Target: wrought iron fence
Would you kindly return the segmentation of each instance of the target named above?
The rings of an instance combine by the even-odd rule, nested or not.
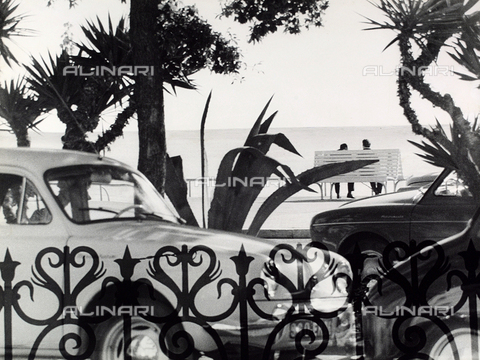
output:
[[[242,248],[231,258],[237,277],[224,277],[221,263],[212,249],[206,246],[165,246],[147,258],[133,258],[127,246],[123,257],[115,260],[119,275],[109,276],[104,263],[92,248],[82,246],[71,249],[67,246],[62,249],[50,247],[37,254],[33,265],[20,263],[7,250],[0,265],[0,318],[4,328],[0,332],[5,360],[18,358],[15,341],[29,327],[39,333],[25,355],[32,360],[38,356],[46,338],[60,328],[62,333],[57,340],[56,356],[67,359],[103,358],[96,351],[117,351],[117,358],[130,359],[135,358],[131,348],[141,330],[154,336],[162,350],[171,359],[192,359],[204,356],[221,359],[271,359],[277,350],[291,350],[291,358],[312,358],[334,354],[357,359],[373,358],[428,359],[439,354],[447,359],[479,359],[478,310],[480,290],[480,254],[471,239],[459,244],[438,244],[432,241],[389,244],[385,250],[380,274],[362,274],[365,255],[355,252],[350,258],[353,274],[344,273],[324,248],[314,243],[295,246],[284,244],[273,247],[269,256],[276,262],[266,262],[263,275],[248,273],[255,254],[249,254]],[[344,278],[349,285],[349,297],[340,305],[322,308],[315,303],[315,293],[321,280],[330,276],[335,288],[337,279]],[[214,283],[217,299],[223,300],[223,307],[206,312],[198,303],[202,291]],[[45,316],[35,307],[38,288],[48,293],[55,304],[55,310]],[[263,305],[273,300],[268,295],[278,286],[286,290],[290,298],[267,309]],[[202,353],[197,339],[189,332],[193,328],[200,329],[214,346]],[[79,309],[79,302],[86,290],[95,285],[99,290],[86,307]],[[32,266],[31,279],[18,279],[15,271],[23,266]],[[278,262],[293,265],[296,270],[293,278],[279,271]],[[148,270],[138,275],[137,264],[148,258]],[[84,274],[73,281],[72,272],[80,268]],[[119,337],[102,338],[115,328]],[[305,269],[320,262],[319,267],[307,275]],[[308,255],[312,249],[323,252],[323,257]],[[22,301],[26,293],[30,298],[28,310]],[[191,272],[197,272],[197,280],[190,284]],[[179,268],[179,277],[173,277],[170,271]],[[160,287],[168,289],[169,295],[161,294]],[[51,274],[60,270],[62,280]]]
[[[448,359],[479,359],[478,309],[480,290],[480,252],[473,246],[476,235],[467,233],[439,243],[432,241],[423,241],[419,243],[413,240],[409,243],[395,242],[388,245],[383,251],[380,274],[371,274],[362,278],[360,265],[366,258],[358,253],[352,255],[352,259],[361,259],[352,263],[355,268],[352,294],[358,327],[363,335],[364,357],[371,359],[429,359],[433,360]]]
[[[243,247],[231,258],[237,277],[222,277],[223,266],[212,249],[206,246],[164,246],[153,255],[146,258],[133,258],[127,246],[123,258],[115,259],[118,275],[109,276],[104,263],[92,248],[83,246],[75,248],[46,248],[37,254],[31,272],[31,279],[18,279],[15,271],[23,266],[31,266],[19,262],[7,251],[0,265],[0,274],[3,281],[0,285],[0,316],[3,323],[4,358],[8,360],[19,357],[15,343],[29,327],[39,333],[25,356],[32,359],[39,357],[48,336],[61,329],[55,356],[67,359],[103,358],[100,353],[108,351],[116,353],[105,358],[137,358],[132,352],[139,335],[146,334],[158,342],[162,351],[172,359],[185,359],[206,356],[222,359],[249,359],[260,356],[265,360],[272,357],[279,343],[290,342],[281,349],[298,352],[297,356],[312,357],[342,346],[342,354],[351,329],[342,322],[342,317],[348,317],[352,311],[345,300],[333,309],[319,309],[314,300],[315,286],[330,275],[333,282],[348,276],[320,245],[312,243],[304,246],[278,245],[271,249],[270,258],[261,274],[249,274],[250,264],[258,254],[247,254]],[[215,283],[217,302],[211,303],[212,311],[199,307],[198,301],[204,288]],[[265,303],[271,302],[268,292],[279,286],[286,290],[289,296],[277,303],[275,307],[264,307]],[[36,304],[38,288],[49,295],[55,309],[44,315],[40,307],[43,303]],[[193,328],[202,332],[215,349],[204,354],[196,350],[203,345],[189,331]],[[295,272],[293,279],[280,271],[279,262],[291,265]],[[84,307],[78,305],[86,292],[92,293],[91,286],[99,289]],[[148,258],[148,270],[140,275],[137,271],[138,264]],[[82,270],[82,276],[73,279],[72,272]],[[196,273],[196,280],[191,284],[191,273]],[[179,269],[178,276],[172,276],[173,269]],[[31,300],[22,302],[27,292]],[[311,255],[312,249],[324,255]],[[315,262],[315,270],[310,272]]]

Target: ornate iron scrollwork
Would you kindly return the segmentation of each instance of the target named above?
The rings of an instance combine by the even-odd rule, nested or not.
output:
[[[480,257],[471,240],[466,251],[453,251],[450,245],[448,257],[445,248],[433,241],[424,241],[418,244],[413,240],[408,244],[400,242],[389,243],[383,254],[383,276],[376,285],[376,293],[387,296],[389,292],[394,291],[396,298],[390,304],[370,302],[368,296],[363,299],[365,309],[374,311],[376,317],[389,320],[391,332],[390,341],[397,350],[395,356],[406,359],[414,358],[430,359],[445,350],[452,359],[461,359],[460,353],[474,358],[478,358],[478,314],[477,303],[480,292],[480,275],[478,268]],[[467,344],[457,342],[466,338],[470,338]],[[458,257],[463,258],[464,272]]]
[[[186,329],[190,324],[204,330],[215,344],[219,358],[228,359],[229,351],[216,324],[233,316],[238,317],[239,359],[250,358],[250,322],[253,315],[272,329],[264,344],[263,358],[268,359],[279,336],[301,320],[315,325],[315,330],[307,328],[301,329],[292,335],[296,349],[302,355],[313,356],[323,353],[331,342],[332,327],[325,322],[345,312],[348,306],[347,300],[334,309],[323,310],[313,299],[318,284],[328,277],[332,279],[332,289],[336,289],[341,279],[345,279],[342,284],[350,284],[349,275],[341,271],[327,250],[318,244],[313,243],[305,246],[278,245],[273,248],[262,272],[252,274],[251,265],[255,258],[247,253],[242,246],[236,255],[230,257],[231,264],[221,263],[212,249],[206,246],[164,246],[149,258],[133,258],[127,245],[122,258],[113,261],[118,265],[119,276],[107,276],[105,265],[93,249],[83,246],[71,249],[67,246],[62,249],[48,247],[37,254],[32,271],[32,279],[15,279],[15,270],[21,263],[13,260],[8,249],[0,268],[3,283],[0,287],[0,313],[4,322],[5,359],[9,360],[15,358],[13,337],[18,336],[12,322],[12,314],[37,329],[39,334],[32,345],[29,357],[34,360],[47,336],[62,326],[64,333],[58,341],[59,356],[68,359],[85,359],[91,357],[100,341],[97,330],[116,317],[123,328],[125,360],[130,358],[128,347],[134,336],[132,314],[118,310],[149,305],[155,310],[134,315],[155,325],[160,331],[159,342],[162,349],[173,360],[199,357],[193,337]],[[290,296],[280,317],[276,307],[264,307],[271,301],[267,286],[272,280]],[[29,303],[42,308],[42,300],[38,289],[48,293],[52,311],[44,316],[40,310],[34,315],[24,310],[21,293],[30,295]],[[88,287],[90,292],[93,286],[99,290],[86,309],[78,310],[79,299]],[[220,307],[213,303],[209,312],[198,306],[206,291],[210,294],[213,289]],[[93,308],[95,303],[116,308],[117,312],[100,313]],[[235,271],[236,276],[226,277],[226,265]],[[144,260],[149,261],[140,274],[138,264]],[[161,294],[161,287],[168,289],[169,300]],[[317,344],[314,349],[305,347],[305,342]],[[290,266],[290,274],[284,273],[283,265]]]

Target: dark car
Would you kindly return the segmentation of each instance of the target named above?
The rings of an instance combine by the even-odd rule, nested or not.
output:
[[[448,360],[453,359],[479,359],[479,332],[480,303],[479,299],[480,285],[480,212],[478,210],[463,232],[438,242],[427,240],[407,245],[399,242],[390,244],[384,254],[383,275],[371,286],[364,300],[363,314],[364,334],[368,358],[385,360],[398,358]],[[403,256],[393,255],[399,253]]]
[[[377,257],[381,254],[386,245],[395,241],[399,241],[407,243],[411,240],[421,241],[426,239],[435,240],[441,240],[458,233],[464,229],[468,221],[474,213],[476,207],[473,197],[455,171],[445,169],[431,184],[424,187],[357,200],[346,203],[338,208],[317,214],[312,220],[310,229],[312,239],[324,244],[330,249],[344,255],[351,254],[357,244],[361,252]]]

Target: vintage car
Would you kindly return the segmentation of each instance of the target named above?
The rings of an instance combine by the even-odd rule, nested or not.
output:
[[[479,273],[480,255],[480,212],[478,210],[463,232],[438,242],[428,240],[407,244],[400,242],[390,244],[385,253],[383,275],[373,281],[364,301],[363,315],[364,333],[368,358],[378,360],[396,359],[400,358],[445,360],[456,359],[479,359],[479,334],[480,300],[478,295],[480,291]]]
[[[142,174],[118,161],[91,154],[62,150],[0,149],[0,200],[2,207],[0,218],[0,358],[137,359],[253,358],[259,354],[266,358],[298,351],[310,356],[352,350],[355,337],[347,291],[351,270],[346,259],[316,244],[281,244],[230,233],[201,229],[184,225],[168,201],[158,193]]]
[[[457,233],[463,230],[475,211],[476,205],[472,196],[455,171],[445,169],[432,183],[424,187],[351,201],[335,209],[319,213],[312,218],[310,230],[312,240],[323,244],[331,250],[343,255],[351,254],[357,245],[359,251],[369,256],[364,267],[378,267],[378,261],[374,260],[380,257],[386,245],[395,241],[408,243],[412,240],[421,241],[426,239],[433,240],[440,240]],[[366,269],[368,274],[373,269]]]
[[[417,188],[428,186],[435,181],[438,177],[439,173],[437,172],[431,172],[433,173],[429,173],[418,176],[410,176],[409,178],[405,179],[405,186],[401,187],[396,190],[398,192],[411,190]]]

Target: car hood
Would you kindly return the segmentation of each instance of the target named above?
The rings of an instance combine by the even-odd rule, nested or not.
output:
[[[362,199],[350,201],[340,206],[340,208],[347,208],[362,207],[371,206],[394,205],[394,204],[401,205],[409,205],[414,204],[418,201],[422,194],[419,189],[412,190],[375,196],[370,197]]]
[[[399,193],[386,194],[352,201],[342,205],[337,208],[319,213],[312,218],[311,227],[318,226],[323,226],[327,224],[336,224],[358,222],[363,223],[371,220],[378,221],[379,219],[393,221],[404,221],[409,215],[411,209],[418,201],[423,193],[419,190],[412,190]]]
[[[158,250],[167,247],[181,249],[185,247],[190,250],[196,247],[209,248],[213,250],[217,259],[228,260],[244,252],[247,256],[251,256],[263,266],[270,257],[275,257],[275,262],[282,262],[286,253],[282,249],[290,252],[289,256],[296,256],[306,259],[306,254],[310,248],[307,244],[299,244],[295,243],[283,244],[271,239],[264,239],[222,231],[205,229],[189,226],[157,221],[120,221],[102,222],[86,225],[77,225],[76,234],[70,237],[67,243],[70,247],[86,246],[95,249],[100,258],[107,260],[118,259],[123,256],[127,245],[132,256],[144,259],[152,259]],[[349,262],[342,256],[334,252],[326,252],[326,259],[337,265],[345,265]],[[347,266],[346,272],[350,273],[349,266]],[[311,269],[315,271],[319,269]]]
[[[123,242],[132,246],[144,243],[146,247],[151,243],[158,247],[177,244],[188,244],[189,246],[202,245],[206,245],[220,249],[238,248],[235,246],[242,243],[255,251],[264,252],[264,250],[269,249],[274,242],[249,236],[223,231],[199,228],[197,227],[177,224],[166,221],[146,220],[137,220],[130,219],[121,221],[104,221],[82,225],[74,225],[69,242],[71,242],[75,239],[80,239],[87,242],[91,241],[95,243],[106,241],[112,246],[114,242]]]
[[[120,265],[134,262],[135,274],[131,279],[155,273],[161,274],[161,268],[167,269],[162,278],[174,271],[179,273],[180,262],[188,257],[188,265],[195,280],[190,279],[192,283],[207,275],[212,280],[220,277],[226,279],[238,279],[241,274],[245,274],[248,281],[257,278],[265,279],[272,300],[283,301],[290,301],[292,295],[288,290],[290,282],[285,282],[285,287],[277,285],[277,274],[283,274],[294,284],[298,277],[295,259],[303,259],[303,273],[306,279],[314,279],[317,284],[312,290],[312,299],[321,299],[327,297],[333,300],[337,297],[341,307],[346,300],[347,293],[334,285],[338,273],[350,278],[352,274],[347,260],[337,253],[325,252],[306,246],[294,244],[280,244],[272,240],[250,237],[239,234],[208,230],[188,226],[152,221],[128,221],[116,222],[112,221],[79,226],[81,232],[69,239],[68,244],[72,253],[85,248],[95,249],[95,253],[108,271],[108,275],[119,278]],[[213,282],[208,292],[203,295],[206,300],[202,304],[211,304],[218,295],[219,290]],[[181,285],[181,279],[172,276],[172,280]],[[319,308],[325,308],[324,301],[319,301]],[[261,290],[254,297],[262,297]],[[314,257],[312,251],[317,251]],[[276,302],[271,302],[272,307]]]

